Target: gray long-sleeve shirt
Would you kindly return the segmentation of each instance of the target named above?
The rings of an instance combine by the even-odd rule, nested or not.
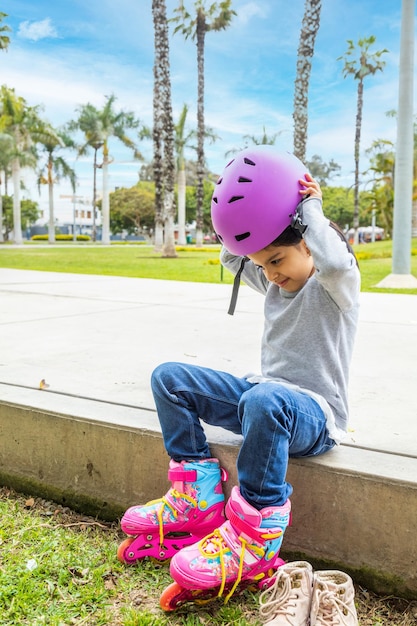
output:
[[[348,392],[349,370],[358,318],[360,283],[360,275],[355,259],[335,230],[329,226],[329,220],[323,215],[321,201],[316,198],[309,198],[303,201],[303,223],[308,225],[303,237],[313,257],[315,272],[298,292],[288,292],[267,280],[262,270],[249,261],[245,265],[241,279],[249,286],[266,296],[264,309],[265,317],[261,351],[262,375],[249,378],[254,382],[271,380],[285,384],[310,395],[320,404],[326,415],[330,436],[339,444],[347,430],[348,416]],[[239,269],[242,258],[232,255],[224,247],[221,254],[221,263],[235,275]]]

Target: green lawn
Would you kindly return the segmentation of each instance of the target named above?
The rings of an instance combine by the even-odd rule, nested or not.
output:
[[[198,249],[192,246],[177,248],[178,258],[162,258],[151,246],[135,245],[120,245],[104,246],[89,244],[70,244],[53,246],[30,244],[18,248],[8,244],[0,246],[0,267],[6,268],[105,275],[198,282],[217,283],[221,282],[232,283],[232,277],[227,271],[223,272],[219,262],[219,246],[209,246]],[[384,241],[356,246],[362,277],[362,290],[376,292],[409,293],[417,295],[417,289],[380,289],[375,286],[392,271],[392,241]],[[411,272],[417,278],[417,238],[412,241]]]
[[[19,269],[105,275],[198,282],[217,283],[221,281],[221,267],[219,261],[219,247],[204,248],[200,250],[191,247],[178,249],[178,258],[163,258],[149,246],[127,245],[114,245],[110,246],[69,244],[64,246],[51,246],[27,245],[21,248],[5,246],[0,248],[0,267]],[[232,276],[225,271],[223,277],[224,282],[232,282]]]
[[[232,597],[227,605],[220,599],[204,605],[186,604],[175,612],[165,613],[159,608],[159,598],[162,591],[172,580],[169,574],[169,564],[143,560],[129,566],[119,562],[116,555],[118,545],[125,536],[116,524],[108,524],[76,513],[56,503],[15,493],[6,487],[0,487],[0,513],[2,521],[0,528],[0,623],[4,626],[222,626],[261,626],[259,611],[259,593],[247,591],[241,595]],[[415,603],[393,597],[380,597],[357,585],[356,590],[356,603],[360,624],[370,626],[415,626]]]

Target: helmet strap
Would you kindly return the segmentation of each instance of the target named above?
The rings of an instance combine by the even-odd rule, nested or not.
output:
[[[232,294],[228,312],[229,315],[233,315],[235,310],[240,284],[241,275],[243,271],[245,264],[250,259],[247,257],[243,257],[238,271],[235,276],[233,284]]]

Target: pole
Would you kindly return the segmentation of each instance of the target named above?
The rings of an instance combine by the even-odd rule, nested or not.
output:
[[[413,173],[413,68],[414,46],[414,10],[415,0],[402,0],[402,15],[400,61],[399,92],[396,157],[395,164],[394,209],[393,240],[393,274],[409,274],[411,269],[411,225],[412,203]]]
[[[395,166],[393,232],[393,252],[392,273],[381,281],[377,286],[385,288],[417,288],[417,278],[411,275],[411,238],[412,216],[413,162],[413,81],[414,59],[414,24],[415,0],[402,0],[399,82],[396,151]]]

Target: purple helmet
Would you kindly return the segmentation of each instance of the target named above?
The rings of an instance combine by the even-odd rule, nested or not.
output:
[[[291,223],[296,213],[296,209],[302,198],[299,193],[301,186],[298,181],[305,176],[306,168],[298,158],[287,152],[279,152],[273,146],[263,145],[245,149],[237,154],[228,164],[216,184],[211,203],[211,216],[214,229],[220,240],[232,254],[243,256],[257,252],[272,243]]]

